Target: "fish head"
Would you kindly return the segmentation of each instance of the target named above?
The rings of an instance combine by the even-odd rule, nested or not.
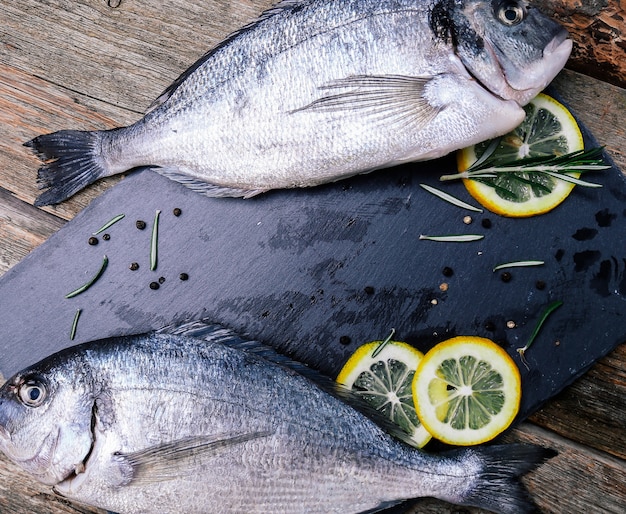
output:
[[[84,380],[74,374],[64,374],[54,370],[38,368],[31,368],[15,375],[0,388],[0,450],[12,461],[43,484],[54,485],[72,475],[81,472],[92,447],[92,421],[93,401],[89,400]]]
[[[493,94],[505,100],[512,100],[523,106],[545,88],[565,65],[572,50],[572,41],[563,27],[522,0],[438,0],[431,12],[431,27],[436,36],[453,45],[456,54],[466,69],[482,86]]]

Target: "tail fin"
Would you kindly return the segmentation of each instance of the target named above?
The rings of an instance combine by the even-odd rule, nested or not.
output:
[[[100,157],[99,145],[101,132],[91,131],[64,130],[57,132],[39,136],[25,143],[24,146],[30,147],[45,164],[38,170],[38,183],[40,189],[47,189],[35,201],[35,206],[40,206],[60,203],[88,185],[107,174]]]
[[[476,477],[468,483],[469,487],[462,497],[452,500],[460,504],[482,508],[503,514],[522,514],[539,512],[526,489],[519,479],[524,474],[534,469],[558,453],[553,450],[530,444],[507,444],[501,445],[487,446],[466,450],[463,459],[477,460],[481,463]]]

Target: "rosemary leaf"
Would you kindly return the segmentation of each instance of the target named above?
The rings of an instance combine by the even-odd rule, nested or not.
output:
[[[421,240],[426,240],[442,242],[468,242],[477,241],[483,239],[485,235],[471,234],[466,234],[462,235],[439,235],[441,236],[433,235],[420,235],[419,238]]]
[[[544,264],[544,261],[534,260],[528,260],[526,261],[517,261],[505,263],[498,265],[493,268],[493,272],[503,269],[514,267],[520,267],[539,266]]]
[[[75,337],[77,328],[78,321],[80,317],[82,311],[81,309],[77,309],[73,321],[70,333],[70,340],[74,341]]]
[[[600,184],[594,183],[582,180],[570,175],[561,173],[557,173],[546,171],[546,174],[561,180],[579,185],[586,187],[596,188],[600,188],[603,186]]]
[[[426,184],[420,184],[421,187],[432,194],[456,206],[476,212],[481,212],[482,214],[483,210],[465,202],[445,192],[433,187]]]
[[[387,344],[388,344],[395,333],[395,329],[393,328],[392,328],[390,333],[385,340],[380,343],[380,344],[372,354],[372,358],[374,358],[378,356],[382,351]]]
[[[558,308],[563,305],[563,301],[558,300],[549,304],[544,311],[540,317],[528,341],[524,347],[517,348],[516,350],[525,366],[529,368],[525,358],[525,353],[530,347],[533,343],[539,332],[544,323],[550,314]]]
[[[123,214],[119,214],[106,223],[99,229],[91,235],[97,235],[110,227],[125,217],[125,215]]]
[[[476,162],[475,161],[469,169],[475,169],[479,167],[491,157],[494,153],[498,147],[503,137],[499,137],[492,140],[483,153],[480,158],[478,158]]]
[[[152,271],[156,270],[158,261],[158,231],[159,217],[161,212],[160,210],[156,210],[152,231],[151,239],[150,260],[150,270]]]
[[[91,279],[83,285],[69,293],[65,295],[65,298],[68,299],[76,296],[84,292],[90,288],[102,275],[107,267],[108,263],[108,258],[106,255],[103,257],[103,261],[100,268],[93,278]]]

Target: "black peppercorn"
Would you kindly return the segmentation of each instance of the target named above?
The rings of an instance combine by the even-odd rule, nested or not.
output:
[[[98,244],[98,242],[99,242],[97,237],[90,237],[88,241],[88,244],[94,246]]]
[[[158,280],[159,284],[163,284],[165,281],[165,277],[161,276]]]
[[[340,344],[345,345],[349,345],[351,342],[351,338],[348,336],[344,336],[346,335],[342,336],[339,339]]]
[[[442,269],[442,274],[447,277],[451,277],[454,273],[453,269],[450,267],[447,266]]]
[[[110,240],[110,236],[111,237],[108,233],[104,233],[106,234],[103,234],[102,239],[106,241]]]
[[[174,208],[173,211],[174,216],[178,217],[179,216],[182,214],[182,210],[179,208]]]
[[[135,270],[139,269],[139,264],[136,262],[132,262],[129,267],[130,270],[133,271],[137,271]]]
[[[375,290],[374,287],[370,286],[366,286],[364,289],[365,293],[369,295],[374,294]]]
[[[149,284],[150,289],[156,290],[159,289],[160,286],[159,283],[154,281]]]
[[[184,281],[188,280],[189,277],[187,273],[182,273],[179,275],[179,279],[182,281]]]
[[[512,277],[511,273],[507,271],[501,273],[500,277],[503,282],[507,283],[511,281]]]
[[[140,230],[144,230],[146,227],[146,222],[142,220],[137,220],[136,223],[136,228]]]
[[[492,223],[490,219],[488,218],[484,218],[481,220],[481,224],[483,228],[488,229],[492,227]]]

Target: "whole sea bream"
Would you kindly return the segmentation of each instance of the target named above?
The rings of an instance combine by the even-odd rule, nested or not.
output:
[[[155,171],[209,196],[251,196],[271,189],[313,186],[404,162],[436,158],[452,151],[508,132],[524,118],[523,106],[542,90],[564,66],[573,45],[563,28],[520,0],[286,0],[222,42],[187,70],[157,100],[142,119],[128,127],[105,131],[62,131],[37,137],[27,143],[45,163],[39,170],[39,186],[45,190],[37,199],[38,206],[61,202],[95,180],[141,166],[153,166]]]
[[[120,513],[321,513],[349,513],[383,509],[408,498],[432,496],[460,504],[478,506],[501,513],[532,512],[533,506],[517,477],[551,456],[550,450],[522,444],[483,447],[453,451],[439,455],[425,453],[396,439],[351,405],[351,393],[281,357],[254,342],[246,341],[218,327],[193,323],[165,333],[103,340],[66,349],[17,374],[0,388],[0,450],[39,481],[52,486],[63,497]]]

